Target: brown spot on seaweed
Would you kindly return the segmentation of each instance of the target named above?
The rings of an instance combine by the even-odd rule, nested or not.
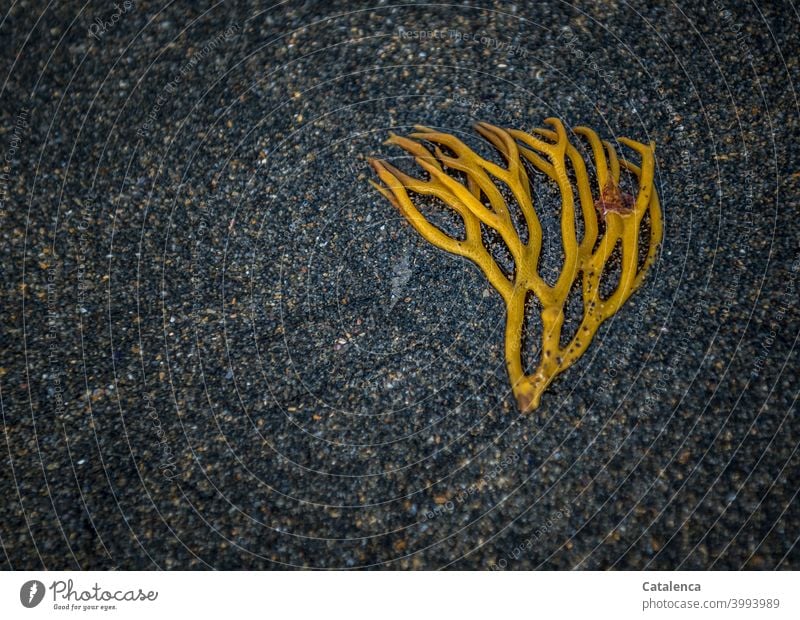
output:
[[[608,180],[601,193],[601,197],[594,201],[594,207],[600,214],[603,219],[611,212],[624,216],[630,214],[633,210],[635,202],[633,196],[627,192],[623,192],[612,180]]]

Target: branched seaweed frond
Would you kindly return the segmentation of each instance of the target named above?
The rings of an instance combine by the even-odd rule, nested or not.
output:
[[[386,143],[402,147],[428,175],[427,180],[410,176],[384,160],[369,159],[384,185],[370,181],[392,203],[423,238],[442,250],[473,260],[502,297],[507,309],[505,336],[506,361],[515,397],[523,413],[538,407],[542,393],[558,374],[570,367],[588,347],[600,324],[618,311],[643,280],[655,257],[662,235],[661,211],[654,183],[654,142],[647,145],[621,137],[617,141],[639,155],[639,165],[618,156],[614,146],[587,127],[575,127],[573,133],[586,140],[592,156],[597,185],[593,194],[587,165],[576,146],[572,144],[560,119],[547,118],[547,126],[529,133],[478,122],[474,129],[502,154],[505,165],[498,165],[481,157],[456,137],[424,126],[415,126],[416,131],[405,138],[392,133]],[[560,233],[564,260],[554,285],[547,284],[538,271],[543,238],[543,229],[534,207],[530,181],[524,160],[555,183],[561,195]],[[530,376],[525,373],[522,358],[522,343],[526,298],[531,292],[539,300],[543,327],[541,351],[537,368]],[[413,203],[409,193],[435,197],[463,219],[464,236],[460,239],[450,236],[429,221]],[[568,294],[579,278],[583,302],[583,316],[574,337],[563,346],[561,342]],[[499,235],[515,263],[512,277],[505,274],[482,241],[481,226],[490,228]],[[616,289],[607,297],[600,296],[600,281],[618,244],[621,250],[621,271]],[[528,234],[525,242],[514,224],[510,208],[498,186],[498,180],[508,188],[520,210]],[[644,216],[649,213],[649,236],[645,260],[639,265],[640,230]],[[635,197],[621,190],[620,175],[624,169],[636,178],[638,186]],[[579,241],[575,216],[582,218],[582,235]],[[451,171],[461,172],[465,181],[459,181]]]

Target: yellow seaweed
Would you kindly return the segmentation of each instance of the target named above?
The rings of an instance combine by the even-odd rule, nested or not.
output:
[[[391,202],[422,237],[440,249],[473,260],[506,304],[505,355],[512,388],[521,411],[528,412],[538,408],[542,394],[555,377],[572,365],[588,347],[600,324],[617,311],[640,285],[653,262],[662,236],[661,210],[654,182],[654,142],[647,145],[621,137],[618,142],[639,154],[640,165],[618,156],[613,145],[586,127],[575,127],[573,133],[589,142],[598,189],[594,198],[586,163],[559,119],[547,118],[548,128],[538,128],[529,133],[478,122],[474,129],[503,155],[506,165],[502,167],[480,156],[454,136],[419,125],[407,138],[392,134],[386,143],[402,147],[429,175],[428,181],[410,176],[387,162],[372,158],[368,159],[384,185],[369,181]],[[548,285],[537,271],[544,233],[533,204],[530,181],[523,159],[557,184],[562,199],[560,228],[564,261],[555,285]],[[543,331],[539,365],[531,375],[525,375],[522,359],[522,340],[526,298],[530,292],[539,300]],[[436,197],[461,217],[464,225],[464,239],[452,238],[426,219],[409,197],[409,192]],[[564,346],[560,346],[564,309],[570,290],[580,276],[584,315],[574,337]],[[502,239],[515,263],[513,276],[506,276],[482,242],[481,226],[493,229]],[[604,300],[600,293],[600,280],[617,243],[621,249],[621,268],[616,290]],[[512,220],[511,212],[495,181],[506,184],[518,206],[528,231],[527,242],[523,242]],[[620,190],[620,173],[624,168],[635,176],[639,184],[635,198]],[[650,232],[646,257],[639,267],[640,227],[648,211]],[[584,233],[579,242],[576,230],[576,194]],[[464,173],[465,184],[448,173],[448,169]],[[604,224],[602,235],[598,215]],[[432,151],[423,144],[432,144]]]

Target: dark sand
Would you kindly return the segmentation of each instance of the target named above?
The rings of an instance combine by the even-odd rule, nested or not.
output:
[[[798,14],[789,2],[752,5],[722,1],[690,2],[485,3],[485,8],[357,2],[291,2],[269,11],[263,2],[165,4],[138,1],[116,17],[110,4],[22,2],[0,18],[0,153],[2,157],[2,298],[0,564],[7,569],[289,568],[798,569],[798,311],[800,214]],[[596,127],[603,135],[657,141],[658,185],[666,218],[665,244],[644,286],[599,333],[585,357],[552,385],[535,414],[519,416],[509,389],[502,350],[503,305],[475,266],[430,247],[369,186],[365,156],[397,157],[399,150],[381,145],[388,131],[408,132],[415,122],[445,128],[478,146],[470,127],[477,119],[527,129],[549,116]]]

